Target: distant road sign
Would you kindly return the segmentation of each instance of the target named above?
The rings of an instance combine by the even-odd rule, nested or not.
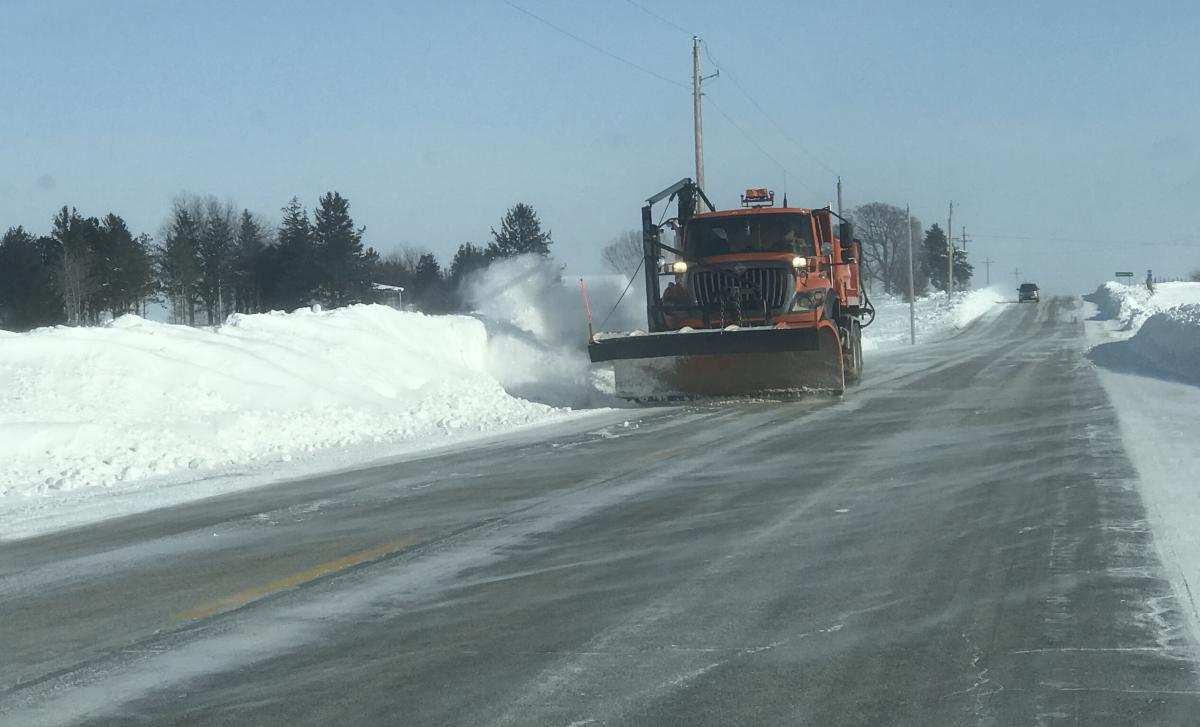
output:
[[[1133,277],[1134,274],[1131,272],[1116,272],[1114,277]]]

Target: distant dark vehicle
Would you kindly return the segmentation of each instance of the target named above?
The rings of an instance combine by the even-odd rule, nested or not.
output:
[[[1030,301],[1039,302],[1040,298],[1038,285],[1031,283],[1022,283],[1018,290],[1018,302]]]

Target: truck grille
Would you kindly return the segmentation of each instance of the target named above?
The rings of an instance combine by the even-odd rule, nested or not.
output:
[[[749,268],[740,272],[731,269],[695,271],[691,276],[692,290],[698,304],[703,307],[715,309],[720,307],[722,301],[730,302],[735,287],[741,300],[741,306],[748,313],[762,310],[764,301],[768,310],[773,311],[780,309],[786,304],[793,289],[790,272],[778,267]]]

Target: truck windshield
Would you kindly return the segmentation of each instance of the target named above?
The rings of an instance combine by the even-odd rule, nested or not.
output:
[[[753,214],[751,215],[695,219],[688,223],[684,241],[684,251],[686,256],[694,259],[728,254],[751,253],[787,252],[811,256],[815,252],[810,217],[806,214]]]

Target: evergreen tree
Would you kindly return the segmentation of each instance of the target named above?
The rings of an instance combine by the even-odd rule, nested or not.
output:
[[[42,326],[65,323],[65,313],[61,296],[56,291],[53,283],[56,241],[46,237],[36,238],[19,226],[8,230],[0,240],[0,326],[9,330],[22,331]]]
[[[418,308],[428,313],[438,313],[445,312],[450,308],[446,283],[439,264],[435,256],[431,253],[425,253],[418,261],[412,284],[412,299]]]
[[[147,236],[134,237],[121,217],[112,212],[94,224],[94,249],[98,259],[98,279],[99,285],[92,308],[98,311],[106,311],[114,317],[130,312],[137,312],[144,300],[152,295],[154,282],[153,263],[149,247],[150,242]]]
[[[312,241],[312,231],[307,212],[294,196],[283,209],[283,217],[278,230],[277,242],[270,257],[267,292],[269,306],[274,309],[290,310],[310,304],[316,283],[314,272],[314,259]]]
[[[130,250],[127,275],[128,283],[126,287],[131,300],[141,307],[141,315],[145,316],[146,304],[155,299],[157,285],[153,251],[154,247],[153,239],[149,234],[143,233],[133,239],[134,247]]]
[[[201,230],[200,224],[183,204],[176,202],[163,244],[159,249],[158,262],[160,285],[172,310],[172,317],[177,322],[185,322],[190,325],[195,325],[195,310],[202,273],[202,266],[199,250]]]
[[[340,307],[351,303],[368,301],[372,299],[371,274],[379,258],[374,250],[363,250],[362,235],[366,228],[356,228],[349,213],[349,201],[336,192],[329,192],[322,196],[314,213],[313,239],[319,274],[319,291],[324,302],[331,307]]]
[[[931,284],[934,288],[946,290],[947,255],[947,239],[944,231],[935,223],[926,232],[922,247],[925,267]],[[965,289],[973,276],[973,266],[968,263],[966,251],[954,249],[954,282],[957,289]]]
[[[248,313],[261,311],[263,302],[262,293],[263,278],[266,272],[265,257],[266,241],[262,226],[248,210],[244,209],[240,218],[237,235],[237,248],[234,258],[232,279],[234,291],[234,305],[237,312]]]
[[[953,273],[956,287],[959,290],[964,290],[970,287],[970,283],[973,277],[974,267],[968,261],[967,251],[956,249],[954,253],[954,269]]]
[[[487,251],[469,242],[460,245],[453,258],[449,272],[449,278],[452,284],[456,286],[460,285],[470,274],[487,267],[489,261]]]
[[[545,256],[549,254],[549,247],[552,243],[550,231],[542,232],[538,215],[530,205],[519,203],[509,209],[502,221],[500,231],[492,228],[493,241],[489,244],[487,252],[490,258],[512,257],[530,253],[535,253]]]
[[[459,310],[463,310],[467,307],[466,294],[464,284],[470,275],[487,267],[489,260],[485,250],[469,242],[460,245],[452,260],[449,272],[448,286],[453,297],[455,306]]]
[[[222,206],[212,197],[203,203],[203,217],[200,223],[199,255],[201,266],[201,276],[198,292],[204,304],[208,324],[216,324],[223,320],[232,301],[232,280],[236,250],[235,229],[235,214],[231,205]]]

